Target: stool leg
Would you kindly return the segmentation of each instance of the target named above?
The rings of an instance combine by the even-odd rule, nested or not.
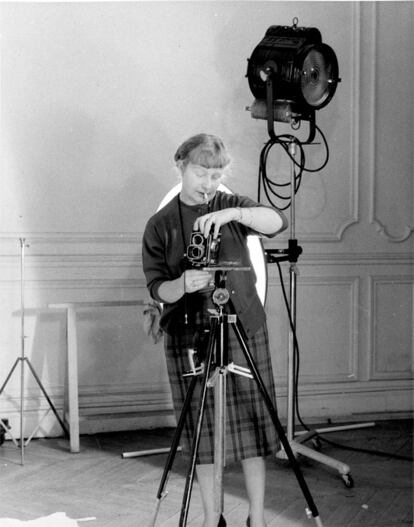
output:
[[[68,347],[67,324],[67,309],[65,315],[65,325],[66,323],[65,332],[65,338],[66,342],[65,351],[65,364],[64,381],[63,404],[63,418],[64,422],[68,425],[69,429],[69,437],[70,435],[69,410],[69,403],[68,405],[69,398],[69,394],[68,383],[69,375],[68,370],[69,366]]]
[[[67,369],[68,375],[68,399],[69,419],[70,451],[76,453],[80,451],[79,434],[79,413],[78,390],[78,366],[77,361],[78,359],[77,348],[76,313],[74,307],[68,307],[67,312],[67,353],[68,365]]]

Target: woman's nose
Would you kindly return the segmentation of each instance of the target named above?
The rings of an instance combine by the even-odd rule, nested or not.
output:
[[[207,192],[213,189],[214,187],[214,180],[211,178],[206,178],[203,182],[203,190]]]

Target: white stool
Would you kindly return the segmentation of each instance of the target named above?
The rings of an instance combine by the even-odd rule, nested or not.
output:
[[[78,363],[77,340],[76,311],[81,308],[119,307],[126,306],[142,306],[145,302],[141,300],[135,301],[106,301],[84,302],[77,302],[50,304],[47,306],[52,309],[65,309],[67,323],[66,330],[66,349],[67,357],[65,373],[64,398],[63,417],[69,428],[70,444],[70,451],[77,454],[80,450],[79,435],[79,409],[78,386]]]

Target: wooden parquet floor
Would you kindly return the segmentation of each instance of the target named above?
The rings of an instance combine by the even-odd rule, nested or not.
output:
[[[86,527],[145,527],[154,513],[157,492],[166,459],[166,454],[134,458],[123,458],[121,453],[126,452],[170,446],[173,429],[160,429],[147,431],[108,433],[81,437],[81,453],[72,455],[68,449],[68,441],[62,438],[32,440],[26,449],[24,467],[20,463],[20,450],[9,440],[0,447],[0,527],[2,518],[30,520],[62,511],[71,519],[94,518],[77,524]],[[322,443],[322,452],[351,465],[354,488],[347,488],[338,474],[332,469],[306,458],[299,458],[300,466],[325,527],[413,527],[413,462],[346,450]],[[314,520],[306,517],[305,511],[307,504],[288,462],[270,459],[268,463],[266,514],[268,527],[300,527],[315,525]],[[409,457],[413,455],[413,421],[378,421],[375,427],[325,434],[326,438],[354,448],[377,450]],[[178,527],[187,465],[179,452],[167,485],[168,495],[161,505],[157,519],[157,527]],[[244,527],[247,515],[247,503],[240,465],[225,467],[225,516],[228,527]],[[189,527],[200,527],[202,523],[201,499],[196,482],[192,496],[188,523]]]

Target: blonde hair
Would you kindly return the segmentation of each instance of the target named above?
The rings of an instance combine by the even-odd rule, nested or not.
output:
[[[174,157],[176,163],[181,162],[184,167],[189,163],[190,163],[202,166],[206,168],[225,168],[230,162],[230,158],[222,140],[216,136],[208,134],[202,133],[191,137],[182,143],[177,150]]]

